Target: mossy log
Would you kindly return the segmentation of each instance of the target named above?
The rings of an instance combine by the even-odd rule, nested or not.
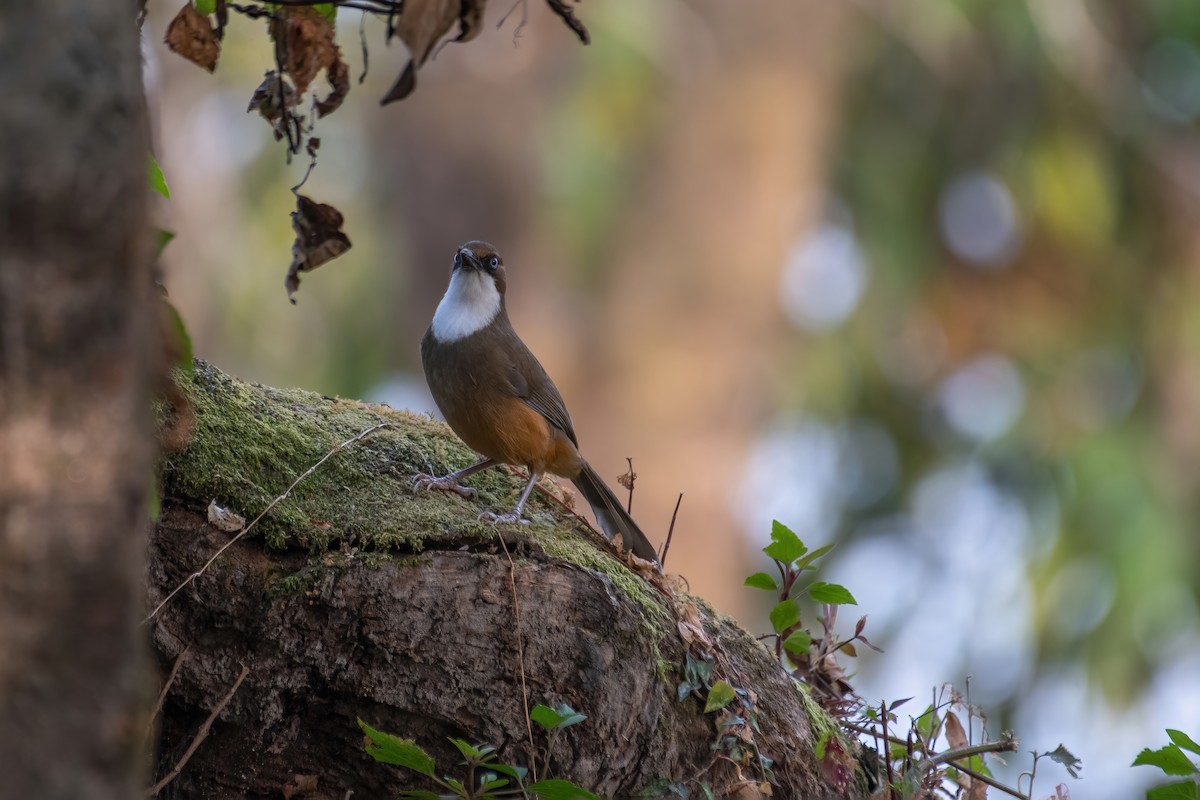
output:
[[[366,754],[357,720],[413,740],[435,757],[440,773],[463,777],[448,736],[496,746],[509,764],[530,764],[526,705],[567,703],[588,719],[557,734],[548,771],[607,797],[665,796],[670,782],[709,783],[719,796],[759,797],[763,776],[771,778],[775,798],[859,797],[852,776],[814,760],[815,731],[829,731],[830,723],[751,635],[704,604],[630,570],[582,521],[535,494],[528,527],[498,530],[476,520],[483,507],[506,507],[520,490],[521,478],[497,469],[470,479],[480,497],[412,493],[410,476],[418,470],[443,471],[469,464],[473,456],[441,423],[381,406],[247,384],[198,361],[191,374],[178,377],[195,422],[188,445],[162,461],[162,511],[150,547],[149,594],[152,609],[237,535],[210,524],[205,509],[212,501],[251,520],[332,449],[377,424],[387,425],[338,451],[305,477],[255,527],[156,612],[148,627],[162,681],[177,666],[159,717],[156,762],[159,779],[176,769],[209,713],[220,706],[244,666],[250,671],[177,775],[159,795],[186,798],[385,798],[422,784],[412,773],[377,762]],[[739,770],[714,754],[722,712],[706,714],[697,693],[679,700],[676,691],[689,647],[695,659],[710,655],[720,674],[754,698],[759,732],[752,735],[758,753],[774,761],[767,775],[754,758]],[[686,546],[686,531],[679,531],[675,547]]]

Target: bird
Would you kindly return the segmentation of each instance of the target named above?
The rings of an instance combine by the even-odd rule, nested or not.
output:
[[[490,467],[506,464],[526,467],[530,476],[511,512],[504,513],[482,512],[480,519],[499,524],[523,524],[522,510],[537,481],[547,472],[570,480],[588,503],[604,533],[610,539],[619,533],[625,546],[641,559],[658,564],[656,550],[609,487],[581,455],[573,423],[559,391],[538,360],[515,332],[505,306],[507,275],[503,259],[494,245],[474,239],[459,247],[453,256],[449,284],[419,345],[423,368],[434,401],[454,433],[482,457],[477,463],[441,477],[418,472],[414,479],[414,489],[451,491],[469,499],[475,496],[474,490],[461,484],[463,478]]]

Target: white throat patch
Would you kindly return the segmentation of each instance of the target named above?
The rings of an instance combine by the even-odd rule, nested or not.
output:
[[[436,339],[445,343],[452,342],[470,335],[491,323],[500,310],[501,297],[492,278],[480,271],[459,269],[453,272],[447,291],[438,306],[432,321],[432,332]]]

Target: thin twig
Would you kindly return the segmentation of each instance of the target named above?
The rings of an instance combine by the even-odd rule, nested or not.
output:
[[[363,61],[363,70],[357,81],[360,85],[365,81],[368,71],[369,59],[369,55],[365,31],[366,12],[360,15],[360,42]]]
[[[514,30],[513,35],[513,41],[514,47],[518,45],[522,33],[528,22],[528,0],[517,0],[509,11],[505,13],[497,24],[497,29],[501,28],[518,6],[522,8],[522,15],[520,21]]]
[[[633,469],[632,458],[627,456],[627,461],[630,477],[628,487],[627,513],[632,515],[632,502],[633,498],[635,481],[637,476]]]
[[[230,690],[221,700],[213,710],[197,732],[184,754],[174,766],[171,771],[146,792],[146,796],[153,797],[157,794],[179,775],[185,765],[207,736],[214,721],[229,703],[251,670],[243,664],[241,672]]]
[[[671,521],[666,540],[663,546],[662,552],[659,558],[660,565],[665,568],[667,554],[672,541],[674,527],[682,499],[683,493],[681,492],[678,497],[676,505],[673,512]]]
[[[527,732],[530,748],[530,765],[534,764],[536,760],[537,749],[534,741],[530,716],[530,710],[524,663],[523,642],[520,611],[515,581],[515,565],[502,534],[497,533],[497,537],[505,554],[510,566],[509,579],[514,611],[518,661],[518,671],[521,687]]]
[[[355,436],[337,445],[292,482],[284,492],[275,498],[240,532],[216,552],[198,571],[191,574],[179,585],[166,596],[140,624],[144,625],[151,621],[164,606],[180,591],[194,580],[202,576],[207,569],[229,548],[249,533],[257,523],[279,503],[286,499],[299,483],[321,466],[324,462],[344,448],[364,438],[375,431],[387,427],[391,427],[391,423],[383,422],[367,428]]]
[[[173,665],[158,697],[151,715],[147,723],[145,734],[145,738],[149,739],[153,731],[154,722],[162,708],[164,702],[169,690],[173,683],[182,664],[190,649],[190,645],[186,645],[177,657]]]
[[[380,13],[400,13],[404,7],[404,0],[333,0],[337,7]],[[304,7],[318,5],[328,1],[326,0],[272,0],[273,5],[281,6]],[[243,10],[241,7],[236,10]]]

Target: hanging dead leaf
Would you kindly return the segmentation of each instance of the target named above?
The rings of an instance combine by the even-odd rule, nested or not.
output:
[[[336,110],[343,102],[350,89],[350,78],[348,66],[340,57],[326,69],[326,76],[329,83],[332,88],[331,92],[322,99],[316,102],[315,106],[319,117],[324,117]]]
[[[454,41],[459,42],[466,42],[475,38],[482,29],[482,22],[486,5],[486,0],[462,0],[460,10],[460,29],[459,34]]]
[[[481,29],[486,0],[407,0],[389,36],[394,34],[402,40],[409,51],[410,59],[396,82],[380,101],[382,105],[407,97],[415,87],[416,69],[425,63],[437,42],[448,32],[455,21],[459,21],[460,29],[455,41],[464,42],[473,39]]]
[[[331,205],[316,202],[305,196],[297,194],[297,209],[291,215],[296,237],[293,247],[293,261],[288,271],[285,281],[289,299],[294,304],[293,295],[300,285],[299,273],[313,270],[346,252],[352,245],[341,229],[344,219],[342,214]]]
[[[271,30],[280,64],[295,85],[298,94],[302,95],[321,70],[327,70],[336,62],[340,61],[340,51],[334,39],[334,28],[329,19],[312,7],[284,7],[276,13],[271,24]]]
[[[168,26],[164,40],[169,49],[210,72],[215,70],[220,52],[220,46],[208,17],[197,12],[191,1],[188,0]]]
[[[294,124],[295,117],[292,110],[296,105],[298,97],[297,92],[287,81],[283,79],[272,69],[266,73],[263,82],[258,86],[253,94],[246,112],[256,111],[272,125],[275,141],[282,139],[286,133],[288,126]]]

